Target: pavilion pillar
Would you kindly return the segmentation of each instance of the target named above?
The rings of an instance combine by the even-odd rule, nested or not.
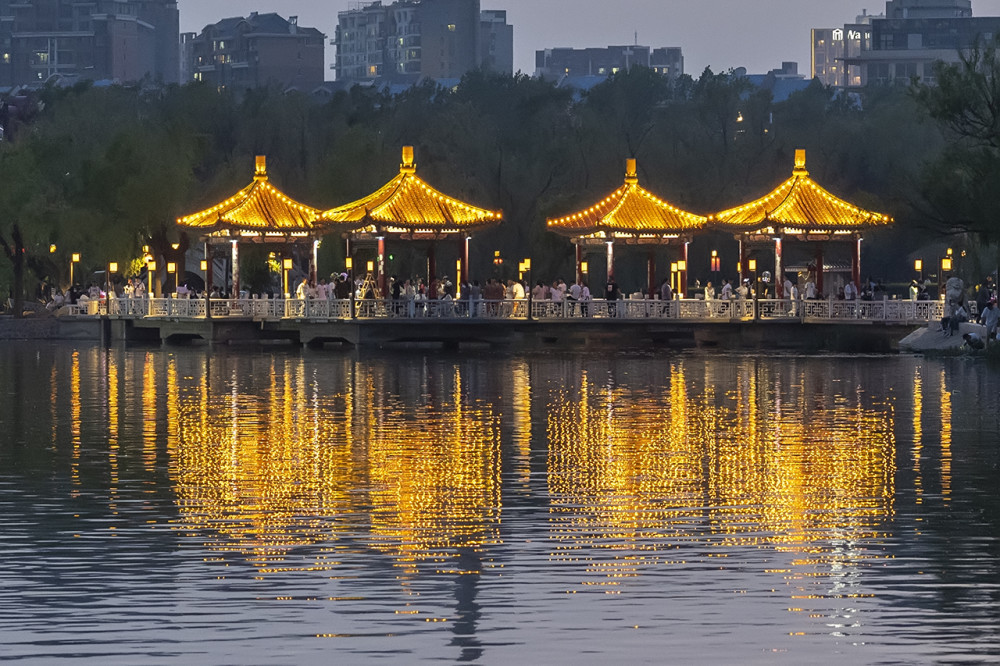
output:
[[[461,256],[460,272],[457,278],[457,284],[460,290],[463,283],[467,283],[471,284],[471,272],[469,263],[470,245],[471,237],[467,235],[463,235],[460,245],[460,258]]]
[[[687,296],[688,272],[689,248],[689,242],[685,241],[682,246],[681,262],[682,260],[683,262],[684,269],[679,271],[679,275],[678,294],[680,299],[685,299]]]
[[[432,241],[428,249],[427,256],[427,287],[430,288],[436,278],[436,273],[437,269],[436,264],[436,247],[434,242]]]
[[[615,275],[614,270],[614,242],[609,240],[606,244],[607,248],[607,283],[611,284],[614,280]]]
[[[774,277],[775,287],[775,298],[784,298],[784,286],[783,288],[784,279],[782,249],[782,238],[778,237],[774,239],[775,245],[775,273]]]
[[[816,269],[815,281],[817,293],[822,298],[824,294],[824,259],[823,244],[817,241],[816,248],[815,263]]]
[[[377,280],[380,297],[385,298],[387,294],[387,281],[385,259],[385,237],[380,235],[377,239],[377,260],[376,264],[377,274]]]
[[[318,251],[319,243],[318,239],[313,241],[309,278],[311,284],[315,287],[318,283]]]
[[[349,236],[345,240],[345,262],[347,270],[348,279],[351,289],[352,295],[354,291],[354,271],[353,266],[354,258],[352,253],[353,251],[351,240]]]
[[[856,287],[860,288],[861,280],[861,247],[862,237],[856,234],[853,246],[852,261],[852,279]]]
[[[240,291],[239,264],[239,256],[238,241],[234,240],[231,241],[232,287],[231,297],[238,300]]]
[[[582,283],[583,277],[582,267],[583,259],[583,247],[578,241],[575,245],[575,283],[578,284]]]
[[[748,249],[747,244],[742,236],[738,238],[739,246],[739,274],[740,286],[748,277]]]
[[[211,319],[212,317],[210,302],[210,297],[213,287],[214,259],[211,250],[211,245],[207,240],[204,244],[204,254],[206,263],[205,280],[206,319]]]
[[[647,258],[647,271],[648,293],[651,300],[657,292],[656,277],[656,267],[655,250],[650,248]]]
[[[206,241],[204,245],[204,254],[206,262],[206,274],[205,278],[206,286],[206,292],[211,292],[214,282],[214,259],[211,244]]]

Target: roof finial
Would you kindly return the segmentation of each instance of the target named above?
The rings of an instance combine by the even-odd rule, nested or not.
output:
[[[401,172],[414,173],[416,169],[416,165],[414,163],[414,150],[413,146],[403,146],[402,151],[402,157]]]
[[[255,178],[260,177],[265,179],[267,175],[266,164],[266,156],[262,155],[258,155],[256,158],[255,174]]]
[[[797,149],[795,152],[795,164],[794,171],[797,173],[801,172],[804,173],[806,172],[806,153],[805,149]]]
[[[634,158],[627,158],[626,163],[626,172],[625,177],[626,183],[637,183],[637,160]]]

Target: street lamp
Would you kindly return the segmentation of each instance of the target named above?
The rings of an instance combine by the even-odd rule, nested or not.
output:
[[[716,273],[720,272],[721,268],[721,261],[718,255],[718,251],[713,249],[711,255],[710,268],[711,272]],[[717,274],[716,276],[715,276],[717,281]]]
[[[81,262],[81,253],[71,253],[70,276],[70,283],[71,289],[74,284],[74,264]]]
[[[283,292],[288,299],[289,295],[288,275],[293,266],[293,260],[290,258],[285,258],[282,260],[283,276]]]
[[[589,274],[589,262],[585,261],[581,261],[581,272],[584,276],[588,276]]]
[[[154,293],[154,275],[157,269],[157,265],[155,260],[149,260],[147,263],[147,272],[149,285],[148,288],[148,297],[153,299]]]
[[[177,267],[175,262],[167,262],[167,270],[168,274],[174,274],[175,280],[175,294],[178,287],[178,282]]]
[[[112,286],[111,275],[118,272],[118,262],[109,262],[108,266],[107,279],[107,293],[110,297],[112,290]]]
[[[923,283],[923,261],[920,259],[916,259],[914,262],[914,268],[915,272],[919,275],[919,281]]]

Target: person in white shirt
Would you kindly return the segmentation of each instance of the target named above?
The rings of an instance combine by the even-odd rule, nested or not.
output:
[[[724,279],[723,284],[720,295],[720,298],[725,301],[731,300],[733,296],[733,291],[732,286],[728,279]]]
[[[846,301],[853,301],[857,299],[858,294],[858,290],[856,286],[852,280],[849,280],[844,286],[844,297]]]

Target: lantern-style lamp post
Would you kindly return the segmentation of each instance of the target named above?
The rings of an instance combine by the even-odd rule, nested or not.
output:
[[[282,260],[283,276],[283,292],[286,298],[290,297],[289,290],[288,280],[289,272],[293,266],[293,260],[290,258],[285,258]]]
[[[74,265],[81,261],[81,253],[71,253],[70,274],[70,287],[74,286]]]

